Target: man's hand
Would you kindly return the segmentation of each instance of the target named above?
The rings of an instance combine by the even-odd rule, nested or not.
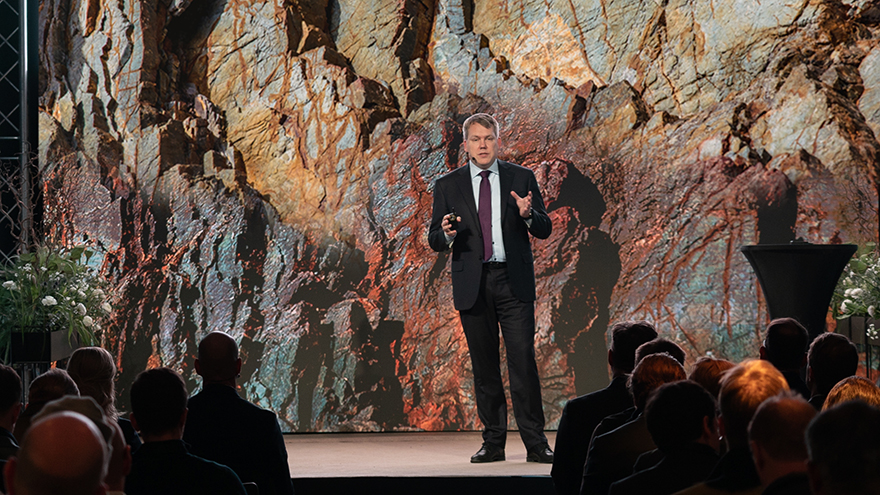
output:
[[[454,217],[454,213],[449,213],[443,217],[441,225],[443,231],[447,238],[451,239],[455,237],[457,233],[457,230],[454,230],[449,220]],[[460,216],[456,218],[456,222],[461,222],[461,218]]]
[[[520,216],[523,218],[529,218],[531,215],[532,193],[530,190],[526,197],[521,197],[517,195],[515,191],[511,191],[511,195],[515,198],[519,211]]]

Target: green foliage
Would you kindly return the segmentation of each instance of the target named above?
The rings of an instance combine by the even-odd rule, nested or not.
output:
[[[113,309],[106,300],[105,284],[88,264],[93,252],[80,245],[69,249],[40,246],[33,251],[19,255],[13,263],[0,269],[2,284],[0,288],[0,355],[4,362],[8,361],[10,335],[14,332],[37,332],[59,330],[66,330],[69,338],[76,336],[82,345],[90,345],[96,342],[95,333],[99,324]]]
[[[866,243],[851,260],[837,284],[832,301],[832,311],[835,318],[843,319],[855,316],[867,316],[873,318],[880,316],[880,254],[877,249],[876,243]],[[873,326],[869,331],[869,337],[876,338],[877,331]]]

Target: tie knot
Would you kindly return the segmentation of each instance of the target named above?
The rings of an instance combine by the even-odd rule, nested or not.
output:
[[[490,176],[491,171],[487,170],[481,171],[479,175],[482,176],[483,179],[488,179],[489,174]]]

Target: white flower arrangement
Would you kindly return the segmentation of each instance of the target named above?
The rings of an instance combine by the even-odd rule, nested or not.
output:
[[[832,301],[832,310],[836,319],[843,319],[855,316],[866,316],[874,319],[878,314],[877,307],[880,303],[880,256],[875,243],[868,243],[860,250],[860,254],[852,258],[837,286]],[[870,324],[867,330],[868,338],[873,339],[880,337],[880,333],[874,324]]]
[[[60,329],[67,331],[69,336],[77,335],[81,345],[93,344],[98,323],[109,315],[113,309],[104,290],[104,283],[87,264],[93,253],[82,247],[63,249],[41,246],[32,252],[21,254],[12,264],[0,268],[0,337],[0,359],[7,361],[10,332],[36,332]]]

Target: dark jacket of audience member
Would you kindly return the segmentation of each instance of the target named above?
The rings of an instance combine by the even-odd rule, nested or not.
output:
[[[854,344],[843,335],[827,332],[816,337],[810,346],[808,353],[807,381],[811,391],[810,403],[818,410],[820,410],[828,393],[837,383],[847,377],[855,375],[858,367],[858,351]]]
[[[769,398],[760,405],[749,426],[749,434],[750,446],[754,463],[764,489],[763,495],[810,495],[806,466],[807,452],[804,437],[808,425],[816,414],[815,409],[801,396],[793,392]]]
[[[645,409],[646,424],[652,439],[663,454],[663,459],[653,467],[643,470],[610,485],[609,495],[668,495],[702,481],[710,474],[718,459],[718,434],[716,430],[716,401],[700,384],[687,380],[662,385],[650,397]]]
[[[20,377],[10,366],[0,365],[0,461],[4,461],[18,451],[18,442],[12,432],[21,410],[22,383]]]
[[[606,495],[611,484],[632,474],[635,462],[641,454],[656,448],[647,427],[643,413],[636,419],[608,433],[595,437],[588,454],[580,494],[585,495],[597,494]],[[636,403],[637,410],[643,410],[651,392],[663,384],[686,379],[686,375],[682,365],[666,353],[648,355],[639,361],[630,379],[630,389]]]
[[[686,353],[682,348],[673,342],[664,338],[656,338],[638,347],[635,356],[635,364],[639,363],[644,357],[654,354],[665,353],[673,358],[683,366],[686,358]],[[594,438],[618,428],[626,423],[635,420],[644,412],[636,407],[636,400],[629,407],[618,413],[613,414],[603,418],[593,431],[590,442],[591,447]],[[643,406],[646,401],[642,401]]]
[[[748,425],[757,409],[763,401],[783,391],[789,390],[786,380],[772,364],[763,360],[748,360],[726,372],[722,380],[719,402],[721,434],[728,451],[722,456],[705,482],[679,492],[682,495],[730,493],[759,494],[762,490],[761,482],[753,462],[748,442]]]
[[[807,362],[806,352],[809,341],[809,334],[805,327],[793,318],[779,318],[771,321],[767,328],[764,342],[760,349],[760,358],[771,362],[785,377],[791,390],[798,393],[806,399],[810,398],[811,394],[810,389],[801,377],[801,373]]]
[[[29,385],[27,405],[16,422],[13,434],[19,441],[23,440],[26,433],[31,423],[32,418],[38,414],[46,403],[53,401],[67,395],[79,395],[79,390],[75,383],[64,369],[53,368],[35,378]]]
[[[284,441],[275,413],[261,408],[240,397],[236,390],[236,376],[240,373],[241,364],[237,344],[230,336],[221,332],[212,332],[200,342],[195,368],[204,380],[203,389],[188,401],[189,411],[183,438],[193,454],[226,465],[233,469],[242,481],[256,483],[261,495],[293,495],[293,490]]]
[[[139,373],[131,388],[132,424],[140,433],[144,443],[133,455],[132,467],[125,483],[125,494],[130,495],[246,495],[245,489],[235,472],[227,467],[190,454],[181,439],[186,418],[187,391],[182,378],[173,370],[166,368],[156,368]]]
[[[880,410],[857,400],[844,403],[821,412],[808,426],[806,438],[808,450],[808,472],[812,493],[816,495],[880,495],[880,421]]]
[[[633,400],[627,388],[627,374],[632,372],[635,362],[635,351],[641,345],[657,337],[657,332],[649,322],[619,322],[611,328],[611,347],[608,352],[608,361],[613,377],[610,384],[605,388],[570,400],[564,407],[558,428],[554,449],[554,459],[551,474],[557,495],[576,495],[579,491],[583,475],[584,466],[592,434],[597,425],[607,416],[620,412],[632,406]]]

